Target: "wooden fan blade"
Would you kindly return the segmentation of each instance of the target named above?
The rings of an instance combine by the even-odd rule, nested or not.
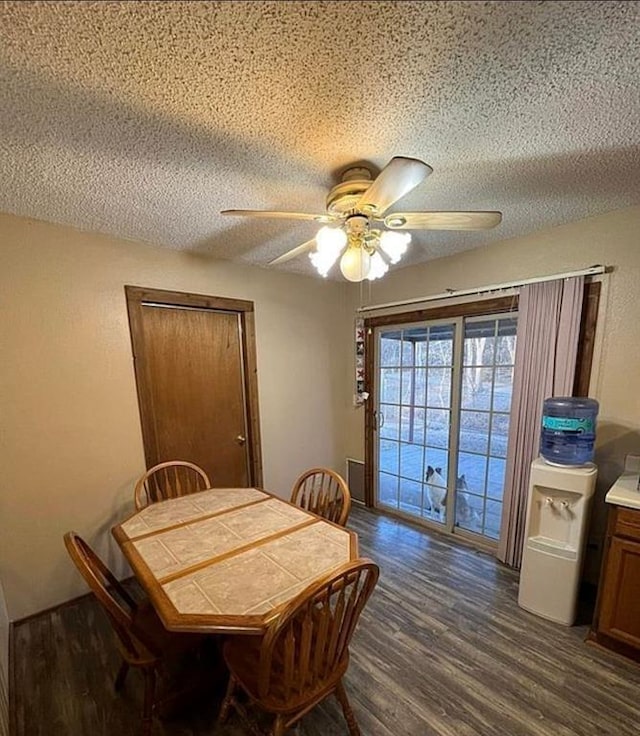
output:
[[[400,229],[404,230],[413,229],[456,230],[477,230],[490,229],[501,223],[502,213],[495,211],[453,211],[451,212],[422,212],[394,213],[387,216],[384,220],[385,226],[390,229]]]
[[[287,219],[306,220],[315,221],[321,223],[331,223],[336,222],[336,218],[327,214],[319,214],[275,211],[256,210],[232,209],[221,211],[221,214],[227,216],[239,216],[257,218],[268,218]]]
[[[405,195],[423,181],[433,170],[429,165],[417,159],[402,157],[394,157],[383,169],[368,189],[363,193],[356,206],[360,210],[375,215],[381,215],[394,203]]]
[[[315,238],[294,248],[273,260],[268,263],[269,266],[280,264],[288,261],[306,252],[312,250],[316,244]]]

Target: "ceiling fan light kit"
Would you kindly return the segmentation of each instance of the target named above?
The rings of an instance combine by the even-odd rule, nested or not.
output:
[[[340,183],[330,190],[326,202],[327,214],[245,210],[224,210],[222,215],[258,217],[273,217],[306,220],[323,223],[315,238],[274,259],[269,265],[285,262],[306,252],[319,274],[325,277],[340,258],[340,270],[347,280],[355,282],[380,278],[388,271],[390,265],[398,263],[406,252],[411,238],[408,229],[465,230],[488,229],[500,224],[502,216],[500,212],[413,212],[384,214],[392,205],[422,182],[433,171],[429,165],[417,159],[395,156],[374,180],[366,167],[356,165],[343,172]]]

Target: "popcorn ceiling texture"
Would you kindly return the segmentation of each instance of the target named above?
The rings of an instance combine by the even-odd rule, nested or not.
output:
[[[426,260],[636,203],[640,189],[640,2],[7,2],[0,5],[0,210],[139,240],[259,265],[314,236],[315,223],[230,220],[218,214],[229,207],[324,211],[324,199],[340,168],[362,159],[380,168],[394,155],[419,156],[434,167],[434,173],[395,209],[500,209],[505,222],[494,231],[477,233],[415,233],[408,263]],[[307,257],[300,257],[280,268],[311,273]]]

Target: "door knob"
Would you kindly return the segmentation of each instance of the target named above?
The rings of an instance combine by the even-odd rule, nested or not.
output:
[[[246,437],[241,434],[240,434],[236,436],[235,441],[240,445],[244,445],[246,441]]]

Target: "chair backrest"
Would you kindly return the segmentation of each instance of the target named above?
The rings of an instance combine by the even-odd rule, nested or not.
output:
[[[117,635],[123,656],[132,663],[154,660],[158,655],[150,644],[144,641],[144,632],[134,632],[133,618],[137,608],[137,603],[93,550],[77,533],[72,531],[65,534],[64,541],[69,555],[107,615]]]
[[[341,677],[348,664],[348,648],[360,615],[379,578],[379,567],[370,560],[360,559],[344,565],[325,579],[311,585],[290,603],[268,631],[263,640],[261,651],[258,689],[260,698],[274,698],[283,702],[304,698],[305,694],[318,690],[334,679]]]
[[[134,491],[134,498],[136,510],[140,510],[151,503],[186,495],[212,487],[204,470],[192,463],[184,461],[171,461],[158,464],[146,471],[136,484]]]
[[[332,470],[323,468],[313,468],[302,474],[295,483],[292,491],[291,502],[342,526],[346,524],[351,509],[351,495],[346,482],[340,475]]]

